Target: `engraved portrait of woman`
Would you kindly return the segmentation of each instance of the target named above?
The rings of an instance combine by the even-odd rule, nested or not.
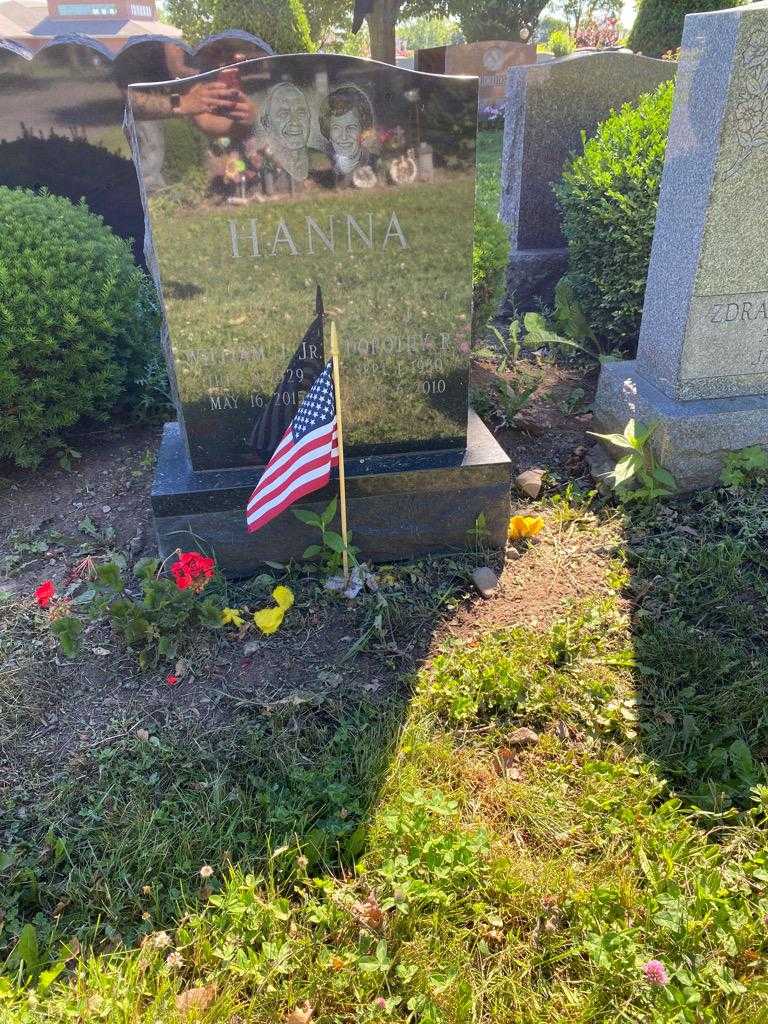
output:
[[[320,130],[330,145],[332,157],[337,174],[342,177],[352,175],[358,168],[369,167],[372,162],[372,154],[370,150],[370,141],[373,137],[374,115],[371,103],[366,93],[356,85],[347,84],[338,86],[330,92],[320,111]]]

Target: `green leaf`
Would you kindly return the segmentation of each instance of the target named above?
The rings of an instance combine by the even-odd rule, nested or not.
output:
[[[743,739],[737,739],[730,746],[728,750],[730,760],[733,766],[734,771],[739,778],[746,780],[750,779],[754,776],[755,770],[754,763],[750,748]]]
[[[525,342],[526,346],[534,348],[545,346],[556,346],[563,344],[566,340],[551,330],[546,319],[539,313],[526,313],[523,319],[526,335]]]
[[[35,975],[38,966],[39,958],[38,938],[36,928],[29,923],[22,928],[16,945],[9,958],[13,964],[23,964],[27,975]]]
[[[119,593],[124,589],[118,566],[113,562],[109,562],[96,567],[96,575],[99,582],[113,590]]]
[[[156,576],[160,566],[160,561],[155,558],[144,557],[136,562],[133,570],[136,577],[141,580],[148,580],[152,579]]]
[[[302,555],[303,559],[310,559],[315,557],[322,552],[322,547],[317,544],[312,544],[307,547],[304,551]]]
[[[292,509],[292,513],[298,520],[307,525],[322,528],[323,524],[320,516],[310,510],[300,509]]]
[[[86,518],[78,524],[79,529],[84,533],[94,538],[98,537],[98,531],[93,521],[90,516],[86,516]]]
[[[326,507],[321,516],[322,524],[327,527],[334,519],[337,513],[338,501],[336,497],[333,497]]]
[[[616,447],[626,450],[634,450],[633,445],[629,443],[623,434],[611,433],[605,434],[589,431],[588,433],[596,438]]]
[[[324,536],[324,541],[327,547],[338,554],[342,554],[344,550],[344,544],[342,538],[339,534],[332,531],[327,531]]]
[[[633,479],[637,471],[637,458],[634,453],[619,460],[615,466],[612,474],[615,487],[624,485]]]
[[[79,639],[83,628],[80,620],[72,616],[64,616],[53,621],[51,627],[54,634],[59,641],[63,653],[68,657],[73,658],[77,655],[79,647]]]
[[[37,990],[39,994],[45,994],[51,986],[62,973],[67,965],[64,961],[59,961],[50,968],[40,973],[37,985]]]
[[[201,624],[210,629],[219,629],[223,627],[221,619],[221,609],[215,600],[211,598],[202,602],[199,607],[199,615]]]
[[[676,479],[670,472],[663,467],[659,466],[654,466],[652,473],[653,478],[666,487],[673,491],[676,491],[678,486]]]

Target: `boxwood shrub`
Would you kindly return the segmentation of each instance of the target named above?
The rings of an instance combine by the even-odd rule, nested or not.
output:
[[[8,459],[23,467],[35,466],[47,450],[58,445],[62,432],[85,417],[105,421],[138,399],[138,382],[148,362],[158,353],[159,321],[156,297],[150,282],[134,262],[128,243],[115,235],[82,204],[77,206],[62,197],[0,187],[0,461]]]
[[[561,183],[555,186],[569,251],[569,274],[577,298],[597,336],[611,347],[631,354],[636,344],[641,316],[673,98],[674,87],[672,82],[662,84],[655,93],[642,97],[636,105],[627,104],[600,125],[595,136],[584,143],[582,154],[574,156],[566,165]]]

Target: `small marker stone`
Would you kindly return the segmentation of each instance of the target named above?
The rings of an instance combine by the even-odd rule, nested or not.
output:
[[[494,571],[488,567],[480,567],[475,570],[472,575],[472,581],[476,588],[483,598],[490,598],[498,587],[499,580]]]

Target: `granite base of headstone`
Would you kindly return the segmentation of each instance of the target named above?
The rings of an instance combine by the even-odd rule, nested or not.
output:
[[[596,422],[604,430],[622,429],[630,417],[646,425],[657,424],[652,443],[658,459],[676,478],[683,491],[716,483],[727,453],[755,445],[768,447],[768,262],[765,257],[765,197],[768,193],[768,108],[764,102],[768,85],[768,4],[762,3],[727,11],[687,16],[636,360],[602,367],[594,410]]]
[[[512,68],[508,73],[502,175],[501,219],[509,225],[511,244],[503,313],[509,315],[551,304],[556,283],[568,268],[568,253],[553,190],[570,155],[581,150],[582,130],[589,138],[611,111],[656,89],[660,83],[674,77],[677,65],[673,62],[655,60],[616,50],[599,52],[583,52],[527,67]]]
[[[288,510],[253,534],[246,532],[245,506],[268,461],[329,354],[325,336],[331,319],[338,325],[349,522],[353,541],[366,559],[394,560],[467,547],[482,515],[488,543],[504,547],[510,507],[511,462],[482,422],[468,410],[477,93],[476,80],[427,75],[344,56],[317,54],[265,58],[186,80],[129,88],[129,123],[147,218],[148,261],[164,306],[167,361],[180,421],[166,428],[151,501],[162,555],[193,545],[212,550],[228,575],[249,575],[263,562],[296,559],[318,538]],[[334,476],[327,488],[304,497],[301,506],[319,510],[339,491]],[[185,184],[176,197],[155,183],[183,164]]]
[[[511,464],[507,455],[476,414],[470,410],[466,449],[388,457],[347,458],[346,469],[347,507],[352,540],[365,559],[379,562],[405,560],[435,553],[456,552],[470,547],[479,516],[484,516],[484,543],[501,549],[505,545],[510,513]],[[195,472],[190,465],[179,423],[167,424],[160,449],[151,501],[161,557],[203,545],[216,554],[218,564],[228,576],[253,575],[266,561],[300,560],[307,546],[318,539],[289,510],[252,535],[244,530],[244,508],[261,474],[250,469]],[[299,506],[319,513],[339,491],[335,476],[330,485],[301,501]]]

